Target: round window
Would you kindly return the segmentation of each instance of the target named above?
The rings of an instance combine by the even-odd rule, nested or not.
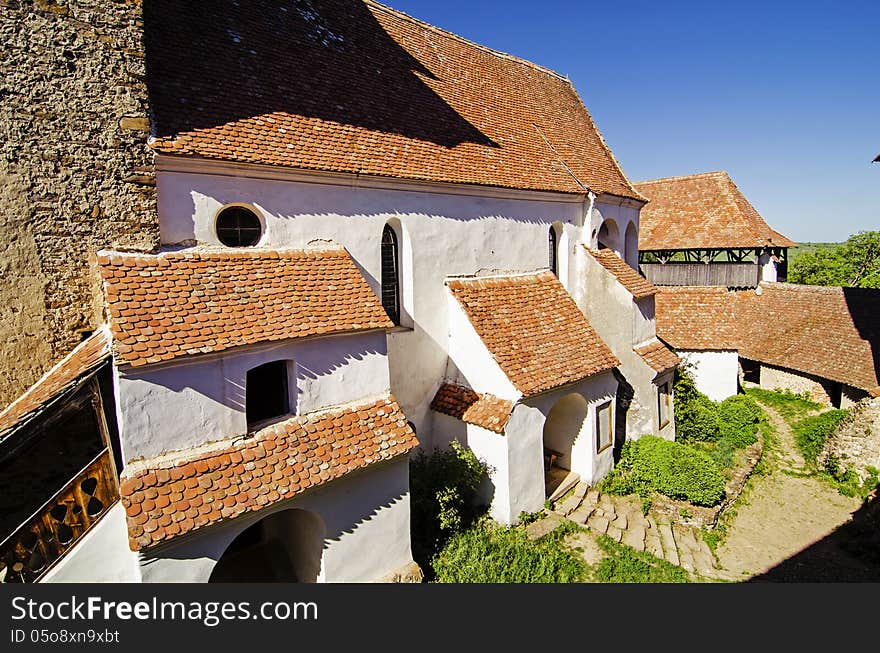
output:
[[[260,220],[254,212],[246,208],[238,206],[233,206],[222,210],[217,217],[216,224],[216,230],[218,238],[222,244],[231,247],[243,247],[256,245],[260,240],[262,233],[262,226]]]

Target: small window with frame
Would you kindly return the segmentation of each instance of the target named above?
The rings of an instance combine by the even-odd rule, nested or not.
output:
[[[667,381],[658,386],[658,411],[659,429],[662,429],[667,426],[670,420],[671,408],[671,385],[669,381]]]
[[[596,408],[596,448],[598,454],[613,445],[614,435],[613,420],[612,401],[607,401]]]
[[[218,239],[223,245],[230,247],[251,247],[258,244],[263,234],[262,224],[258,216],[251,210],[242,206],[229,206],[220,211],[216,219],[216,231]]]
[[[290,414],[290,403],[288,365],[288,360],[278,360],[263,364],[248,371],[246,377],[245,397],[247,425],[249,429],[268,421],[282,417]]]

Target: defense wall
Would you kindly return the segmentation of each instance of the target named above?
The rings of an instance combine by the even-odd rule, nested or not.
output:
[[[0,300],[0,407],[8,404],[81,340],[83,333],[94,328],[99,322],[88,265],[89,254],[103,247],[149,250],[158,244],[153,157],[146,144],[149,132],[143,62],[141,0],[72,0],[68,2],[0,0],[0,37],[5,55],[0,60],[0,126]]]

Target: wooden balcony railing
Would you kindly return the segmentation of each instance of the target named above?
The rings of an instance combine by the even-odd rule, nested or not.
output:
[[[118,490],[109,449],[104,449],[63,488],[0,544],[0,575],[6,583],[34,583],[81,538],[107,511],[118,499]]]
[[[760,268],[755,262],[715,262],[705,263],[670,262],[666,263],[641,263],[640,268],[647,279],[655,285],[686,286],[697,286],[714,285],[741,288],[753,288],[757,286],[760,278]]]

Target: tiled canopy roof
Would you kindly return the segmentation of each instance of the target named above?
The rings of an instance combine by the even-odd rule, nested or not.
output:
[[[670,250],[716,248],[754,248],[767,246],[784,247],[797,246],[794,242],[770,228],[730,178],[726,172],[719,171],[680,177],[674,177],[641,182],[634,185],[650,201],[640,212],[639,250]]]
[[[389,395],[382,399],[344,408],[297,417],[266,427],[250,438],[223,449],[200,455],[185,456],[160,464],[138,464],[139,471],[123,473],[120,485],[121,500],[126,511],[131,550],[138,550],[202,528],[216,522],[258,510],[361,468],[407,453],[419,443],[396,401]]]
[[[100,366],[110,355],[110,336],[105,327],[96,331],[73,350],[24,393],[0,413],[0,439],[15,427],[43,408],[47,403],[71,388],[82,378]]]
[[[122,362],[135,366],[161,362],[188,355],[219,351],[236,346],[301,337],[393,327],[379,301],[345,250],[253,250],[187,251],[149,255],[98,252],[97,263],[104,287],[116,355]]]
[[[740,353],[743,357],[844,383],[880,396],[880,291],[876,290],[808,286],[783,283],[761,283],[761,296],[749,291],[738,292],[735,314],[741,342]]]
[[[664,344],[658,340],[639,347],[635,347],[634,350],[644,361],[649,366],[659,375],[671,371],[680,364],[681,360],[677,355]]]
[[[754,289],[732,292],[716,287],[664,287],[658,293],[656,302],[657,334],[677,349],[692,350],[737,349],[742,357],[843,383],[880,396],[880,291],[761,282],[759,295]]]
[[[623,173],[570,82],[554,72],[476,44],[369,0],[312,0],[296,2],[218,0],[208,3],[153,0],[144,6],[147,79],[156,136],[153,146],[158,152],[231,161],[422,180],[577,193],[591,191],[641,199]]]
[[[595,260],[607,270],[632,294],[635,299],[639,299],[655,295],[657,291],[656,287],[644,277],[631,267],[622,259],[610,249],[596,250],[586,248]]]
[[[734,295],[724,287],[710,286],[672,286],[659,288],[655,300],[656,330],[658,336],[678,350],[735,350],[738,345],[736,322],[732,315]]]
[[[440,387],[432,401],[431,408],[436,411],[456,418],[464,422],[476,425],[498,433],[503,433],[507,422],[515,405],[513,401],[504,400],[487,393],[477,393],[469,388],[457,385],[443,383]]]
[[[460,304],[483,343],[515,387],[526,396],[538,393],[612,369],[620,362],[598,335],[554,274],[548,272],[527,275],[450,280],[447,285]]]

